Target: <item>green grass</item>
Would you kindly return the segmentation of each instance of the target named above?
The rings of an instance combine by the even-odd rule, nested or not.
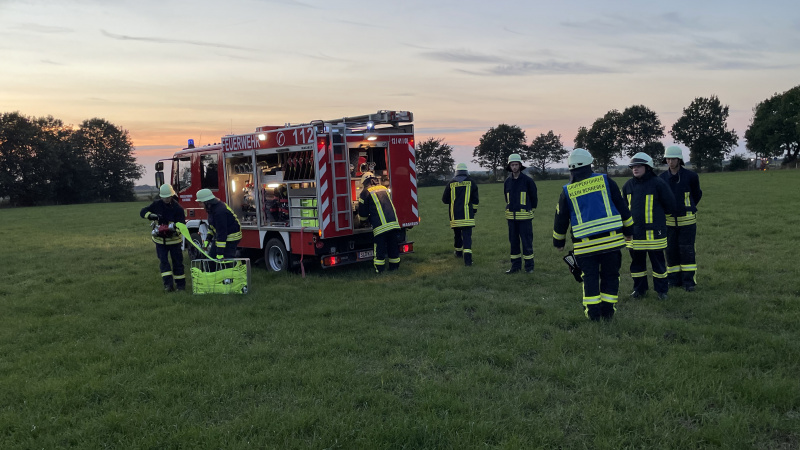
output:
[[[579,448],[753,448],[792,449],[800,447],[800,280],[796,254],[800,240],[799,173],[795,171],[702,174],[703,197],[698,228],[698,290],[693,294],[673,290],[668,301],[626,299],[632,287],[624,255],[620,305],[613,323],[591,323],[583,316],[580,291],[551,242],[552,218],[561,181],[539,182],[540,204],[534,220],[535,275],[503,275],[509,264],[501,185],[480,185],[482,203],[474,236],[475,267],[465,268],[452,255],[452,240],[439,187],[420,189],[422,224],[410,232],[417,253],[404,257],[400,272],[376,277],[367,265],[276,275],[254,266],[252,293],[245,296],[163,294],[148,223],[137,216],[144,203],[84,205],[0,210],[5,253],[0,281],[0,448]]]

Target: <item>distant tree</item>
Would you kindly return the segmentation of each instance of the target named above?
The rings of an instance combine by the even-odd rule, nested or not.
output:
[[[625,109],[622,114],[620,128],[622,135],[621,140],[624,153],[630,157],[639,152],[645,152],[648,144],[658,141],[664,137],[664,127],[661,123],[656,113],[643,105],[635,105]],[[647,153],[655,159],[656,155]]]
[[[735,154],[731,156],[729,165],[728,166],[728,170],[733,171],[746,170],[748,167],[748,159],[743,157],[743,155]]]
[[[23,116],[18,112],[0,114],[0,197],[9,197],[10,204],[16,206],[29,206],[49,202],[53,192],[53,174],[59,163],[52,140],[42,127],[43,120]]]
[[[127,130],[120,129],[104,119],[94,118],[82,123],[79,129],[72,134],[71,142],[73,147],[80,150],[85,155],[91,170],[93,186],[98,200],[103,201],[129,201],[135,198],[133,189],[135,181],[142,175],[144,167],[136,163],[132,153],[134,149]]]
[[[712,96],[708,98],[696,97],[689,106],[683,110],[683,114],[673,125],[670,133],[675,141],[681,143],[689,147],[691,163],[700,171],[704,166],[709,168],[719,165],[723,159],[733,148],[737,143],[738,137],[734,130],[727,130],[727,119],[729,115],[729,107],[721,104],[717,96]]]
[[[443,139],[430,138],[417,145],[416,160],[417,174],[421,185],[439,182],[443,178],[453,173],[453,167],[455,162],[452,156],[453,149],[450,145],[443,143]]]
[[[616,163],[616,158],[620,156],[623,148],[624,136],[622,132],[622,114],[617,110],[611,110],[602,117],[597,119],[589,130],[586,137],[587,150],[591,153],[595,160],[595,165],[602,168],[605,173],[608,173],[608,167]]]
[[[588,143],[588,128],[581,126],[578,131],[574,140],[574,148],[580,148],[587,149]]]
[[[557,163],[563,160],[568,153],[561,141],[561,135],[555,135],[551,129],[547,134],[542,133],[533,140],[527,150],[527,156],[531,161],[531,165],[539,170],[542,175],[546,174],[548,163]]]
[[[497,179],[497,168],[503,169],[506,165],[509,156],[513,153],[517,153],[524,154],[526,150],[526,139],[525,132],[515,125],[500,124],[496,128],[494,127],[487,131],[480,139],[479,145],[474,148],[473,155],[473,162],[493,172],[493,181]]]
[[[797,86],[783,93],[774,95],[756,105],[753,110],[754,115],[751,123],[745,133],[746,147],[760,157],[768,158],[781,156],[785,152],[784,164],[797,160],[800,149],[800,86]]]

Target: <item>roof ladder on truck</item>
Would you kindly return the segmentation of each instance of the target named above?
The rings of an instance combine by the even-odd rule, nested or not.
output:
[[[332,127],[331,131],[332,137],[332,148],[330,165],[332,169],[333,191],[333,206],[335,214],[334,218],[335,230],[339,231],[353,228],[352,221],[352,208],[349,177],[350,162],[349,162],[346,139],[346,127]]]

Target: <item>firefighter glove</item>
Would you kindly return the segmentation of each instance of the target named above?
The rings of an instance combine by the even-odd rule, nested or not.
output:
[[[159,218],[159,216],[157,214],[151,213],[147,216],[147,219],[152,220],[158,220]]]
[[[220,254],[216,255],[216,259],[222,259],[223,257],[223,255],[218,255]]]

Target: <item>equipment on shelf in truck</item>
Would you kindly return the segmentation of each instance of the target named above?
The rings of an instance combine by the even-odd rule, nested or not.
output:
[[[413,253],[413,241],[408,240],[406,233],[420,222],[417,198],[417,181],[412,112],[382,110],[375,113],[330,120],[315,120],[307,123],[257,127],[253,133],[222,136],[221,142],[198,147],[190,139],[188,147],[171,156],[170,182],[186,210],[188,241],[204,242],[209,231],[206,211],[196,199],[198,190],[208,189],[229,206],[241,222],[242,240],[238,243],[241,250],[257,250],[263,253],[267,269],[276,272],[285,271],[309,259],[316,259],[324,269],[373,259],[372,228],[360,226],[357,215],[358,195],[361,189],[360,173],[369,169],[390,192],[401,228],[398,245],[400,253]],[[156,186],[166,183],[163,160],[156,163]]]

